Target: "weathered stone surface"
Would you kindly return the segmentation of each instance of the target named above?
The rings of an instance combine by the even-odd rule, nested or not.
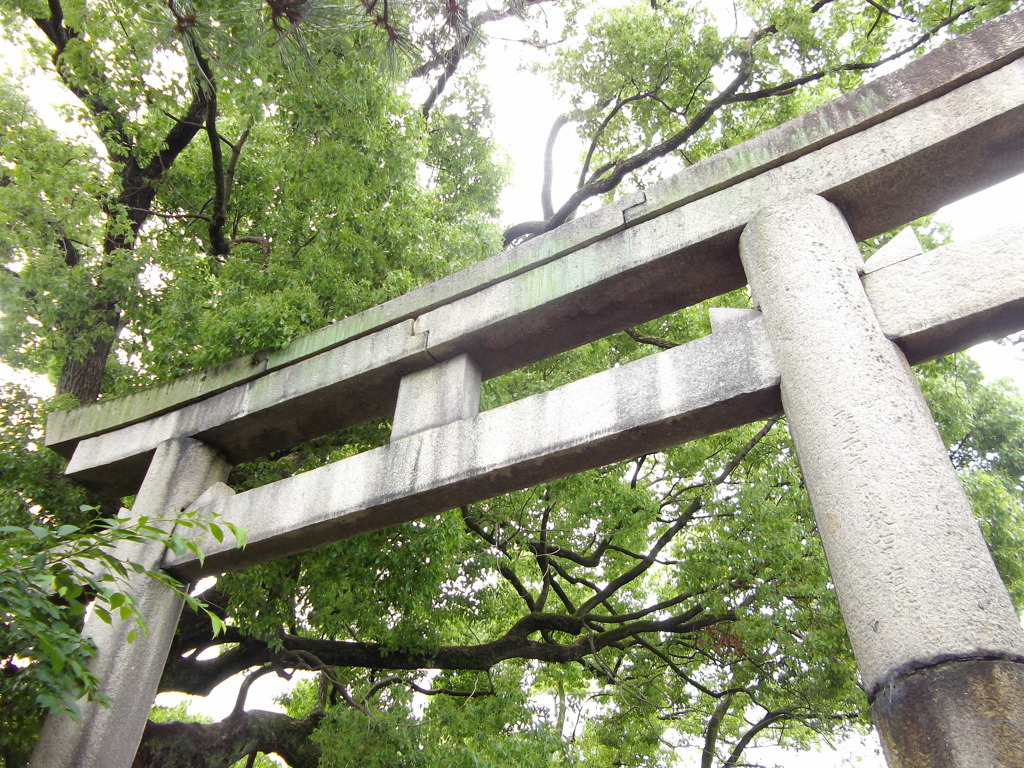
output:
[[[863,280],[874,310],[886,335],[901,345],[910,362],[915,364],[989,338],[997,338],[1024,327],[1024,236],[1015,228],[977,243],[947,246],[868,274]],[[144,473],[154,441],[161,435],[187,433],[186,416],[201,424],[226,424],[216,432],[197,431],[232,455],[253,450],[244,446],[250,435],[244,427],[237,436],[230,431],[231,417],[229,392],[217,397],[156,419],[152,434],[141,424],[82,441],[67,472],[77,479],[88,481],[94,477],[130,481],[121,487],[128,488],[135,474]],[[385,366],[386,375],[376,379],[378,391],[397,388]],[[721,327],[725,315],[716,310],[712,317],[713,327]],[[280,432],[267,432],[264,439],[283,438],[278,447],[288,447]],[[354,401],[348,400],[338,407],[343,415],[349,414]],[[293,428],[301,422],[293,419],[285,423]],[[337,419],[339,414],[326,414],[326,420]],[[325,397],[321,409],[331,402]]]
[[[168,557],[164,565],[183,577],[225,571],[369,532],[582,470],[653,451],[700,436],[776,414],[779,410],[777,374],[759,322],[754,321],[553,390],[409,437],[307,473],[233,496],[226,487],[210,494],[197,506],[247,529],[248,544],[244,550],[235,550],[230,543],[204,542],[205,564],[201,566],[194,556]]]
[[[462,355],[429,368],[410,374],[401,380],[391,435],[391,442],[428,429],[475,416],[479,410],[481,375],[479,368],[468,355]]]
[[[81,442],[66,471],[80,482],[124,494],[131,493],[154,448],[164,440],[191,435],[220,448],[233,463],[261,456],[277,447],[291,446],[317,435],[393,412],[401,376],[434,362],[425,351],[426,336],[415,332],[412,321],[407,321],[287,368],[283,368],[202,401],[137,424]]]
[[[756,309],[734,308],[709,308],[709,317],[712,333],[716,333],[738,325],[744,325],[761,317],[760,311]]]
[[[933,210],[955,198],[1024,170],[1020,117],[1007,112],[990,124],[993,88],[965,92],[966,103],[977,103],[978,109],[943,108],[938,116],[900,121],[896,135],[916,135],[915,124],[927,126],[920,136],[933,141],[935,126],[948,116],[957,125],[943,144],[922,153],[922,147],[878,135],[884,153],[858,142],[839,151],[823,151],[882,121],[887,121],[1006,65],[1024,51],[1024,11],[1004,16],[887,76],[761,136],[707,160],[662,183],[419,290],[298,339],[284,349],[256,355],[125,398],[51,415],[47,431],[48,445],[68,456],[78,440],[209,397],[232,385],[312,357],[399,322],[416,317],[605,240],[621,237],[587,256],[590,261],[632,249],[638,240],[661,234],[658,227],[627,237],[625,230],[692,202],[714,197],[716,203],[672,222],[672,229],[687,233],[677,252],[648,254],[656,268],[647,270],[652,285],[664,284],[664,277],[682,277],[690,287],[683,303],[656,291],[642,295],[654,314],[634,315],[619,306],[612,320],[599,328],[604,333],[671,311],[693,301],[729,290],[741,280],[734,251],[739,229],[758,206],[757,189],[819,192],[840,204],[858,237],[870,236]],[[817,156],[831,171],[820,176],[812,170],[819,160],[800,164],[800,170],[744,190],[733,189],[751,179],[770,176],[773,169]],[[599,317],[600,299],[580,296],[556,309],[558,317]],[[482,367],[514,366],[515,360],[493,353]],[[977,140],[983,137],[1004,145],[981,151]],[[1004,73],[1018,82],[1008,96],[1020,91],[1020,72]],[[841,168],[856,159],[856,172],[844,175]],[[475,345],[486,348],[496,340],[482,338]],[[964,128],[962,111],[968,114],[969,130]],[[473,353],[473,339],[462,351]],[[635,293],[620,302],[628,306]]]
[[[897,341],[911,362],[916,363],[966,348],[979,342],[1004,336],[1024,328],[1024,223],[1018,223],[977,242],[951,245],[891,264],[866,275],[863,281],[867,295],[886,336]]]
[[[766,209],[749,224],[742,239],[742,254],[752,289],[761,304],[766,331],[780,371],[782,401],[864,686],[870,697],[895,676],[952,657],[1024,658],[1024,633],[1007,592],[995,568],[963,490],[912,373],[899,349],[886,339],[858,278],[859,250],[838,209],[820,197],[804,195]]]
[[[128,587],[148,627],[148,634],[128,643],[126,639],[135,624],[115,619],[110,626],[93,616],[87,622],[83,632],[94,640],[99,650],[90,669],[100,678],[102,691],[112,700],[111,708],[80,700],[81,722],[59,714],[48,717],[30,762],[30,768],[116,768],[132,764],[156,692],[181,611],[181,602],[174,592],[148,578],[133,574]],[[188,506],[210,486],[225,479],[230,468],[217,451],[192,439],[175,439],[160,445],[130,515],[151,517],[154,524]],[[162,544],[128,544],[120,550],[123,556],[153,571],[159,567],[166,551]]]
[[[898,262],[912,258],[922,253],[923,249],[912,227],[907,227],[902,230],[891,240],[879,249],[865,262],[861,271],[866,274]]]
[[[943,663],[891,682],[877,694],[872,705],[872,714],[890,768],[1018,768],[1024,765],[1024,663],[1002,660],[962,660]]]
[[[912,363],[959,348],[964,335],[949,328],[972,329],[972,336],[1003,334],[1024,325],[1019,296],[1024,294],[1024,239],[1015,228],[969,246],[949,245],[862,277],[882,330],[905,347]],[[432,485],[429,492],[437,499],[449,499],[453,505],[471,496],[479,498],[628,456],[633,451],[653,450],[650,444],[633,441],[628,424],[618,439],[594,424],[601,424],[599,414],[579,419],[561,413],[565,403],[594,403],[596,408],[610,401],[588,392],[591,378],[481,415],[452,432],[470,437],[472,424],[506,423],[510,433],[516,424],[542,423],[535,446],[499,462],[508,472],[490,486],[482,459],[469,457],[465,477],[453,475]],[[773,365],[770,351],[760,345],[760,324],[753,309],[714,314],[714,336],[598,376],[596,388],[607,392],[606,377],[623,377],[614,387],[623,401],[639,400],[648,389],[649,368],[660,355],[686,354],[685,371],[706,371],[709,378],[683,378],[677,386],[697,388],[689,396],[680,391],[679,401],[727,403],[741,389],[750,405],[729,413],[723,408],[707,409],[699,419],[691,419],[678,439],[699,437],[733,425],[771,416],[778,398],[776,379],[770,376],[747,378],[742,366],[729,364],[729,354],[753,354],[765,371]],[[383,501],[383,491],[358,497],[375,506],[388,505],[394,515],[411,515],[401,507],[415,508],[418,491],[410,488],[408,500],[393,492]],[[550,474],[540,474],[536,458],[551,444],[578,443],[571,457],[550,465]],[[399,470],[392,453],[383,448],[370,459],[353,458],[371,463],[375,468],[362,471],[386,478]],[[336,523],[339,539],[381,526],[370,512],[355,522]],[[716,352],[730,333],[751,334],[750,339],[728,354]],[[348,469],[338,468],[341,487],[351,487]],[[252,519],[238,521],[244,527],[260,526],[261,515],[254,514]],[[302,548],[317,542],[316,536],[307,536],[293,545]],[[438,501],[421,514],[443,510],[445,501]],[[998,314],[1009,319],[993,328],[991,319]],[[698,349],[711,354],[707,362],[698,362]],[[553,435],[558,424],[566,425],[562,439]],[[272,531],[254,533],[257,538],[278,536]],[[932,296],[931,291],[941,291],[946,298]],[[713,383],[716,391],[700,394]],[[433,441],[433,429],[422,438]],[[234,502],[241,511],[248,502]],[[617,439],[624,447],[611,449]],[[440,450],[427,445],[428,454]],[[223,501],[214,506],[219,509],[230,502]],[[442,486],[451,483],[450,495]],[[653,431],[657,443],[663,435]],[[589,447],[591,438],[601,445]],[[250,555],[241,552],[240,563]],[[922,286],[933,286],[922,295]]]

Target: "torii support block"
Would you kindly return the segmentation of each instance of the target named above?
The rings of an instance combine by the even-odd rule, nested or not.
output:
[[[913,375],[899,348],[885,337],[861,284],[858,248],[840,211],[821,197],[806,194],[767,208],[752,220],[741,238],[741,257],[780,370],[782,400],[857,662],[889,764],[894,768],[1005,768],[1024,765],[1024,632],[972,514],[970,506]]]
[[[479,410],[482,371],[466,353],[431,367],[408,375],[402,378],[399,389],[391,436],[391,440],[395,441],[426,430],[475,416]]]

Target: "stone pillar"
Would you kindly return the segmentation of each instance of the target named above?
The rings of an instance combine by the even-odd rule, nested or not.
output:
[[[129,588],[149,629],[130,644],[125,640],[134,623],[115,620],[110,626],[92,616],[82,631],[93,639],[99,649],[91,667],[113,705],[109,708],[80,700],[82,718],[79,723],[64,715],[49,715],[29,764],[30,768],[128,768],[132,765],[161,677],[183,604],[175,592],[146,577],[134,575]],[[230,467],[215,449],[189,437],[168,440],[158,447],[132,509],[131,517],[171,518],[192,503],[213,483],[225,480]],[[166,550],[160,543],[124,545],[123,556],[152,570],[159,568]]]
[[[428,368],[403,377],[400,384],[391,437],[392,442],[429,429],[463,419],[471,418],[478,413],[481,383],[481,370],[466,353]]]
[[[781,372],[782,399],[857,662],[889,764],[895,768],[1004,768],[1024,765],[1024,634],[912,372],[899,349],[883,335],[858,277],[862,258],[840,211],[822,198],[810,195],[786,200],[759,213],[741,237],[741,257]]]

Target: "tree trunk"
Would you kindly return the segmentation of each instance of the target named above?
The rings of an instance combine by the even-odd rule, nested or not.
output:
[[[69,394],[75,397],[82,405],[94,402],[98,399],[107,363],[120,322],[120,313],[115,307],[110,307],[103,322],[111,330],[93,339],[86,354],[80,357],[70,356],[65,359],[60,372],[56,388],[57,394]],[[96,334],[96,330],[91,331]]]
[[[322,713],[314,713],[301,721],[282,714],[258,710],[231,715],[224,720],[212,724],[190,723],[148,723],[139,750],[133,763],[133,768],[225,768],[255,752],[277,753],[293,768],[317,768],[320,758],[320,748],[310,737],[322,718]]]

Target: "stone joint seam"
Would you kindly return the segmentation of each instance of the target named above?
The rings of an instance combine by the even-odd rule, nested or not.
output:
[[[882,682],[866,693],[869,706],[874,704],[877,699],[887,690],[916,675],[930,671],[940,667],[960,663],[994,661],[1018,664],[1024,666],[1024,655],[986,651],[976,655],[954,654],[940,654],[927,661],[913,661],[896,669]]]
[[[435,356],[431,351],[429,340],[430,330],[421,328],[421,323],[424,316],[419,316],[412,319],[411,332],[411,336],[423,336],[423,352],[436,364],[443,361]]]

